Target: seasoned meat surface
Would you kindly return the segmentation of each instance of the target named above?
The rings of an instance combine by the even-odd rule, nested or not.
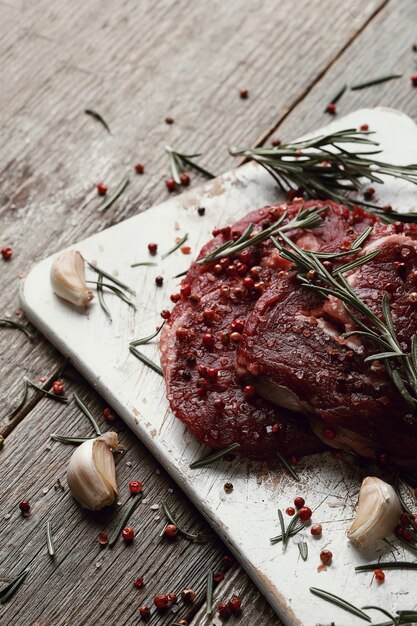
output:
[[[270,456],[278,451],[288,457],[313,453],[324,447],[312,433],[305,417],[286,408],[279,408],[258,394],[251,383],[244,380],[236,370],[236,351],[246,326],[246,321],[262,294],[268,293],[271,285],[281,283],[280,273],[288,268],[288,262],[282,259],[269,239],[236,255],[202,266],[194,262],[181,284],[180,293],[173,296],[176,303],[161,333],[161,362],[167,386],[167,396],[173,413],[183,421],[200,441],[213,448],[223,448],[235,441],[241,445],[239,453],[257,458]],[[286,210],[287,214],[284,223],[296,215],[300,208],[311,206],[327,207],[323,214],[323,223],[313,230],[299,230],[288,233],[300,246],[316,250],[348,245],[374,219],[359,210],[351,214],[346,208],[330,202],[310,202],[284,206],[267,207],[252,212],[231,226],[217,231],[214,237],[200,252],[199,259],[204,257],[229,239],[239,237],[250,223],[255,225],[255,233],[267,228]]]
[[[394,385],[382,361],[364,362],[365,357],[382,351],[375,342],[360,336],[344,339],[343,334],[356,328],[339,300],[333,297],[329,299],[301,285],[293,270],[288,270],[272,283],[257,302],[245,325],[237,356],[237,365],[240,373],[251,377],[259,393],[282,406],[289,406],[308,415],[313,429],[327,444],[354,451],[363,456],[410,466],[417,465],[417,419]],[[379,255],[345,275],[355,292],[382,320],[382,295],[388,294],[395,329],[403,350],[409,350],[411,337],[417,329],[417,226],[398,224],[387,225],[377,224],[366,244],[362,254],[378,249]]]

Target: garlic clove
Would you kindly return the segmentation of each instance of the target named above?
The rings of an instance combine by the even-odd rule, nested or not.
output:
[[[78,251],[72,250],[66,250],[54,259],[51,269],[50,278],[53,290],[56,294],[65,300],[77,306],[82,307],[87,306],[94,297],[92,292],[85,283],[85,273],[84,260],[82,256]]]
[[[84,442],[73,452],[67,471],[68,485],[73,496],[84,508],[92,510],[99,510],[114,503],[118,495],[114,457],[112,451],[123,449],[118,443],[117,433],[110,432],[102,435],[93,440]]]
[[[348,537],[353,544],[360,548],[367,548],[381,539],[388,537],[394,530],[399,521],[401,513],[401,506],[398,496],[392,486],[388,484],[376,477],[367,477],[362,481],[357,509],[356,517],[348,532]]]

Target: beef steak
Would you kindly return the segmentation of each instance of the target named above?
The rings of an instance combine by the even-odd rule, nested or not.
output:
[[[356,336],[346,340],[341,336],[355,326],[338,299],[331,297],[326,299],[315,291],[302,286],[293,270],[282,272],[280,278],[271,285],[257,302],[245,325],[237,356],[237,365],[240,373],[253,377],[258,392],[278,405],[301,411],[310,417],[310,423],[315,433],[329,445],[354,451],[365,457],[377,458],[412,467],[417,465],[417,419],[399,393],[381,362],[364,362],[365,357],[382,351],[373,341]],[[417,329],[417,226],[397,223],[390,225],[376,225],[372,234],[366,243],[363,254],[379,248],[379,254],[370,261],[345,275],[357,295],[382,319],[382,296],[385,291],[388,295],[395,328],[403,350],[409,350],[411,337]]]
[[[213,448],[222,448],[234,442],[241,444],[240,453],[257,458],[273,455],[277,450],[286,456],[309,454],[317,451],[323,447],[311,432],[304,416],[279,408],[258,395],[252,387],[240,379],[235,368],[236,351],[247,319],[260,296],[276,278],[279,271],[288,267],[288,262],[281,258],[271,242],[267,240],[255,246],[251,246],[234,256],[202,266],[194,262],[182,282],[180,292],[171,298],[177,302],[161,334],[161,362],[165,378],[169,403],[174,414],[186,424],[199,441]],[[323,212],[323,224],[312,231],[300,230],[289,233],[298,244],[316,250],[329,247],[335,239],[342,247],[375,219],[359,210],[353,213],[334,203],[308,202],[285,206],[266,207],[250,213],[230,227],[215,231],[215,237],[200,250],[199,260],[219,247],[226,240],[239,237],[249,224],[255,224],[255,233],[269,226],[286,210],[288,220],[295,216],[299,210],[313,205],[329,207]]]

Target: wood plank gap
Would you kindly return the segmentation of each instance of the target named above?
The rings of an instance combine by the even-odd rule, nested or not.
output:
[[[254,141],[249,147],[254,148],[263,146],[270,136],[274,134],[279,127],[284,121],[303,100],[314,87],[327,73],[345,52],[363,32],[367,27],[388,4],[391,0],[385,0],[381,5],[377,7],[373,12],[358,29],[329,62],[316,76],[285,110],[275,123],[264,130]],[[237,165],[238,167],[249,160],[245,157],[240,159]]]

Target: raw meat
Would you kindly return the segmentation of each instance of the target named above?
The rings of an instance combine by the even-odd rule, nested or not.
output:
[[[294,270],[284,272],[257,302],[246,324],[237,356],[237,362],[240,373],[251,375],[256,382],[257,391],[280,406],[289,407],[310,416],[310,423],[315,433],[329,445],[353,451],[363,456],[412,467],[417,465],[417,419],[392,382],[382,362],[364,363],[364,357],[382,351],[374,342],[356,336],[346,340],[342,338],[343,333],[355,327],[339,301],[333,298],[329,301],[316,292],[303,287],[297,279]],[[411,337],[417,330],[417,225],[376,225],[363,253],[379,248],[380,254],[364,265],[346,274],[354,292],[382,319],[381,303],[384,291],[388,294],[395,328],[403,349],[408,351]]]
[[[161,334],[161,360],[167,387],[167,396],[174,414],[187,425],[199,441],[213,448],[223,448],[235,441],[241,445],[239,453],[254,457],[272,456],[277,450],[288,457],[313,453],[323,447],[311,432],[304,416],[276,407],[255,393],[253,387],[240,379],[235,370],[236,350],[247,318],[259,297],[282,269],[288,266],[269,240],[243,251],[235,257],[202,266],[194,262],[181,284],[181,294],[173,297],[178,300]],[[256,225],[255,233],[267,227],[280,216],[286,207],[289,220],[301,209],[314,205],[330,207],[323,214],[323,225],[313,230],[292,231],[290,235],[301,245],[315,249],[328,248],[335,239],[341,246],[375,220],[361,211],[349,212],[346,208],[333,203],[310,202],[284,206],[267,207],[250,213],[231,227],[218,232],[200,252],[199,260],[216,249],[227,239],[239,236],[251,222]]]

